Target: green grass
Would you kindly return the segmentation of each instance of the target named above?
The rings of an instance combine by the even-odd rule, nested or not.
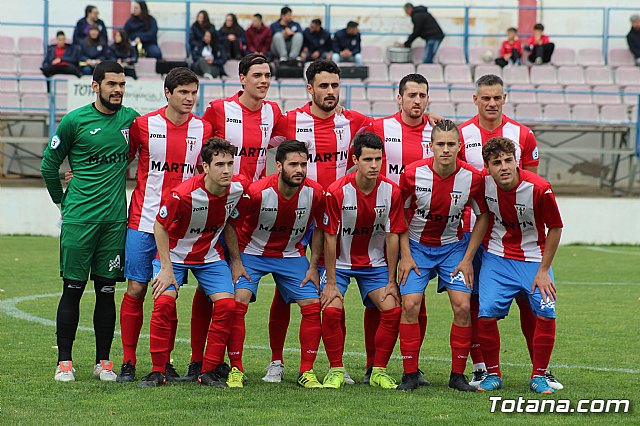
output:
[[[611,424],[640,424],[638,378],[640,369],[640,247],[618,247],[563,246],[559,251],[554,266],[558,289],[558,334],[552,361],[553,372],[566,387],[553,398],[571,400],[574,405],[581,399],[631,399],[632,412],[624,414],[490,414],[489,394],[461,394],[446,388],[450,366],[449,330],[452,316],[447,296],[436,294],[431,286],[427,293],[429,324],[420,364],[432,385],[411,393],[385,392],[359,384],[336,391],[299,389],[295,384],[299,359],[297,337],[299,318],[298,308],[294,308],[286,345],[287,376],[282,384],[265,384],[260,379],[269,360],[267,322],[273,287],[270,279],[261,286],[258,301],[251,305],[247,317],[247,337],[244,363],[249,380],[244,390],[218,390],[191,384],[180,384],[157,389],[140,389],[134,384],[101,383],[91,377],[94,349],[92,332],[79,331],[74,350],[74,365],[78,371],[78,382],[63,384],[52,380],[56,359],[54,328],[50,325],[12,317],[6,313],[7,299],[35,295],[51,295],[15,304],[20,311],[50,321],[54,321],[61,285],[57,272],[58,239],[39,237],[0,237],[0,269],[4,278],[0,288],[0,345],[0,424],[328,424],[465,424],[495,422],[574,424],[594,423]],[[529,359],[519,327],[517,307],[513,314],[501,323],[503,371],[506,389],[495,394],[504,398],[535,397],[528,391]],[[363,308],[353,288],[346,297],[348,330],[345,363],[354,378],[361,378],[365,359],[362,324]],[[173,362],[182,374],[189,360],[189,311],[194,288],[192,284],[182,290],[178,303],[180,323]],[[150,372],[149,340],[142,337],[138,351],[138,376]],[[86,294],[82,301],[81,326],[92,327],[93,294]],[[116,335],[111,358],[119,365],[122,355],[120,338]],[[320,352],[315,369],[322,375],[328,367],[325,354]],[[398,379],[402,371],[400,358],[395,357],[388,367]],[[146,306],[143,333],[147,334],[151,305],[149,296]],[[116,296],[118,307],[123,293],[119,290]]]

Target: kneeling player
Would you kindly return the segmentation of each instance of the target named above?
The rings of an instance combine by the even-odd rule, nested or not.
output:
[[[354,140],[354,151],[353,160],[357,169],[329,186],[326,195],[326,213],[323,219],[323,228],[325,232],[325,254],[326,270],[321,281],[321,302],[323,310],[322,330],[323,340],[331,368],[324,380],[324,388],[340,388],[344,382],[344,367],[342,359],[344,344],[340,322],[343,309],[343,298],[351,278],[356,278],[364,304],[371,301],[381,312],[381,320],[375,339],[376,351],[369,385],[394,390],[398,384],[387,374],[386,367],[396,343],[401,312],[396,276],[399,248],[399,234],[408,231],[404,220],[401,191],[395,183],[380,175],[383,151],[383,144],[379,136],[368,132],[359,135]]]
[[[218,240],[223,231],[232,230],[231,226],[225,227],[228,217],[237,212],[236,206],[247,186],[249,181],[232,179],[235,147],[220,138],[211,138],[203,145],[202,154],[204,173],[189,179],[178,186],[163,201],[154,226],[159,260],[154,261],[153,299],[154,303],[150,326],[150,349],[153,366],[152,372],[143,379],[139,386],[146,387],[163,385],[167,382],[164,373],[175,337],[171,323],[177,321],[175,306],[179,286],[185,281],[188,271],[192,272],[214,305],[214,309],[201,374],[198,379],[199,383],[219,387],[225,387],[229,368],[223,362],[225,350],[229,336],[235,309],[231,271],[223,258],[223,250]],[[227,243],[235,241],[235,233]]]
[[[519,292],[525,292],[537,317],[536,327],[533,342],[533,369],[529,387],[536,393],[550,394],[555,392],[544,379],[555,341],[556,317],[555,307],[556,293],[551,265],[559,244],[563,224],[551,186],[546,180],[531,172],[519,169],[515,157],[515,144],[509,138],[497,137],[487,141],[482,150],[485,167],[485,198],[490,213],[487,231],[476,224],[465,258],[456,270],[461,269],[469,283],[474,278],[471,261],[480,241],[474,234],[485,235],[483,244],[486,249],[483,256],[479,280],[480,286],[479,337],[484,360],[489,374],[478,386],[478,391],[490,391],[502,388],[502,382],[499,360],[500,338],[497,320],[507,315],[512,301]],[[549,232],[545,236],[545,227]]]
[[[324,212],[323,188],[317,183],[306,178],[308,149],[304,143],[291,140],[283,143],[278,147],[275,160],[278,173],[259,180],[251,184],[239,207],[240,216],[244,218],[238,236],[242,262],[232,262],[231,267],[235,276],[241,276],[235,287],[236,311],[228,346],[230,362],[232,369],[227,383],[229,387],[242,387],[244,379],[242,360],[242,353],[245,335],[245,317],[249,302],[255,300],[260,279],[271,272],[280,294],[287,303],[298,302],[302,316],[300,327],[301,364],[298,384],[307,388],[321,388],[313,369],[321,335],[320,307],[317,266],[323,243],[323,233],[317,226]],[[315,220],[316,226],[313,235],[311,251],[311,264],[306,257],[306,247],[302,241],[309,227]]]
[[[466,206],[471,206],[478,217],[479,222],[487,219],[481,174],[469,165],[455,158],[460,150],[459,132],[451,120],[442,120],[432,130],[430,146],[434,156],[410,164],[401,175],[400,180],[410,230],[401,236],[400,291],[402,298],[402,316],[400,326],[400,344],[405,374],[398,390],[413,390],[419,387],[418,360],[421,342],[418,315],[424,292],[430,279],[438,276],[438,292],[448,291],[454,316],[450,336],[452,363],[449,387],[462,391],[476,391],[475,387],[469,385],[464,375],[464,371],[471,344],[471,328],[470,305],[472,282],[467,283],[459,276],[454,276],[453,271],[463,258],[469,240],[463,236],[461,217]]]

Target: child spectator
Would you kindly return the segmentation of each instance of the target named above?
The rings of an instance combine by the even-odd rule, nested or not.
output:
[[[311,61],[318,59],[331,59],[332,46],[331,35],[328,31],[322,28],[322,24],[320,19],[314,19],[308,28],[304,30],[303,35],[304,41],[303,46],[303,50],[301,54],[301,59]]]
[[[127,76],[137,79],[137,76],[135,70],[135,63],[137,63],[138,55],[137,49],[132,46],[128,35],[125,30],[119,30],[114,35],[114,42],[111,47],[111,53],[116,61],[124,68],[125,74]]]
[[[248,53],[255,53],[262,54],[268,57],[272,56],[270,49],[271,49],[272,35],[271,30],[268,26],[264,25],[263,18],[261,14],[258,13],[254,15],[252,23],[247,29],[245,34],[247,43],[247,47]]]
[[[109,47],[104,42],[100,35],[99,27],[96,24],[90,27],[88,35],[84,41],[81,48],[80,59],[81,70],[84,75],[92,75],[95,67],[103,61],[112,59]]]
[[[223,66],[227,59],[225,51],[219,44],[210,31],[205,31],[202,41],[192,49],[191,54],[193,62],[191,66],[192,70],[197,74],[208,79],[212,79],[225,74]]]
[[[92,25],[97,25],[99,29],[101,37],[106,46],[108,43],[108,36],[105,23],[99,18],[99,11],[97,7],[89,4],[85,9],[85,17],[77,21],[73,36],[73,45],[81,46],[86,38]]]
[[[157,37],[158,27],[155,18],[149,15],[148,8],[145,1],[136,1],[132,3],[132,14],[125,24],[124,28],[127,32],[132,42],[140,52],[143,48],[147,57],[162,59],[162,54],[157,42]]]
[[[550,41],[549,37],[543,33],[544,31],[544,26],[540,23],[536,23],[533,28],[533,35],[529,37],[525,50],[531,52],[528,58],[530,62],[536,65],[539,65],[550,62],[553,51],[555,46]]]
[[[238,23],[237,16],[230,12],[226,17],[224,25],[220,28],[219,33],[222,46],[226,51],[229,58],[240,60],[244,54],[244,47],[246,44],[245,31]]]
[[[204,37],[205,32],[209,31],[213,38],[211,43],[218,44],[218,35],[214,25],[210,21],[209,14],[205,9],[198,12],[196,20],[191,26],[189,36],[189,51],[191,52],[195,48],[200,46]]]
[[[509,64],[522,65],[523,49],[521,42],[518,37],[516,28],[511,27],[507,29],[507,40],[503,41],[500,51],[500,57],[495,59],[495,63],[501,67],[504,67]]]
[[[76,46],[66,43],[66,37],[64,31],[58,31],[56,35],[56,44],[48,46],[42,65],[41,70],[46,78],[58,74],[64,74],[75,75],[79,78],[82,74],[78,66],[79,58],[79,50]]]
[[[335,33],[333,41],[333,61],[337,63],[340,62],[354,62],[357,64],[362,64],[361,47],[361,41],[358,29],[358,23],[353,21],[349,21],[346,28]]]

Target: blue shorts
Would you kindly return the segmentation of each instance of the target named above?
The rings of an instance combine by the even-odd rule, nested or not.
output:
[[[301,244],[306,247],[311,244],[314,228],[314,223],[312,222],[307,229],[307,230],[301,241]]]
[[[250,290],[253,294],[251,300],[253,303],[256,299],[260,278],[268,274],[272,274],[279,292],[283,299],[288,303],[294,303],[297,301],[307,299],[318,299],[319,295],[316,287],[313,282],[308,282],[302,287],[299,286],[304,279],[309,266],[309,260],[304,256],[292,258],[275,258],[241,253],[241,258],[244,266],[251,279],[249,282],[243,275],[234,286],[235,289],[245,289]]]
[[[156,256],[157,249],[154,234],[127,228],[125,248],[125,270],[124,272],[125,278],[143,283],[147,283],[151,280],[153,273],[153,267],[152,263]]]
[[[186,281],[189,269],[192,272],[207,296],[217,293],[234,293],[231,272],[226,262],[222,260],[214,262],[199,264],[188,264],[172,263],[174,275],[179,286],[183,285]],[[153,262],[153,277],[155,278],[160,271],[160,261],[156,259]],[[167,290],[176,290],[175,286],[171,285]]]
[[[479,279],[482,262],[482,258],[484,251],[483,244],[482,246],[482,242],[476,251],[476,252],[472,261],[472,264],[474,272],[474,284],[472,294],[477,296],[479,293]],[[464,233],[470,240],[471,233]]]
[[[371,291],[386,287],[389,281],[388,274],[388,269],[386,265],[383,267],[371,267],[351,270],[343,269],[336,269],[336,277],[337,287],[343,296],[346,294],[351,278],[355,278],[358,285],[364,306],[373,308],[377,305],[371,301],[368,295]],[[325,267],[319,267],[320,281],[320,288],[323,289],[326,282],[326,271]]]
[[[485,251],[483,255],[480,277],[481,282],[479,296],[480,300],[479,317],[496,318],[502,318],[508,315],[511,303],[518,293],[522,292],[527,295],[533,312],[537,315],[547,318],[556,318],[555,301],[543,302],[539,289],[537,287],[532,295],[531,287],[540,266],[540,262],[530,262],[503,258]],[[554,280],[552,269],[549,273],[552,281]]]
[[[460,241],[442,246],[437,247],[427,246],[410,240],[410,246],[411,254],[420,271],[421,275],[418,275],[415,271],[411,270],[405,284],[399,287],[401,295],[418,293],[422,294],[425,290],[430,280],[438,276],[438,292],[443,292],[448,289],[455,290],[467,293],[471,293],[470,289],[466,287],[462,274],[452,277],[452,273],[464,257],[465,252],[468,245],[468,237],[464,236]]]

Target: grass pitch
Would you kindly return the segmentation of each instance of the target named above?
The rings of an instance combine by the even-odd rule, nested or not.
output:
[[[630,399],[632,412],[624,414],[508,414],[490,413],[490,395],[460,393],[447,388],[450,365],[449,331],[452,316],[447,295],[436,294],[432,285],[427,290],[429,325],[419,364],[432,385],[410,393],[384,391],[359,384],[336,391],[300,389],[295,383],[299,358],[297,334],[300,316],[297,307],[293,307],[285,354],[286,376],[282,384],[265,384],[260,379],[269,360],[267,322],[273,287],[271,279],[262,282],[257,302],[251,305],[247,317],[247,335],[244,362],[249,381],[243,390],[218,390],[191,384],[171,385],[156,389],[139,389],[136,384],[101,383],[91,377],[95,343],[91,331],[94,296],[89,292],[82,298],[80,327],[73,353],[78,382],[65,384],[52,381],[56,358],[54,323],[61,283],[58,273],[58,239],[42,237],[0,237],[0,270],[4,279],[0,286],[0,424],[327,424],[473,424],[517,422],[521,424],[551,423],[556,424],[640,424],[638,378],[640,368],[640,247],[562,246],[553,265],[559,294],[557,338],[551,370],[566,387],[551,398],[571,400],[573,406],[581,399]],[[520,396],[541,399],[528,390],[530,364],[524,340],[519,329],[518,310],[514,307],[511,316],[500,322],[504,383],[505,389],[492,394],[514,399]],[[362,321],[363,309],[356,289],[350,289],[346,298],[347,319],[346,368],[357,381],[361,379],[365,362]],[[179,316],[178,341],[172,356],[175,367],[183,373],[189,361],[189,319],[193,284],[182,288],[178,302]],[[142,336],[138,350],[138,378],[150,372],[149,339]],[[403,370],[397,347],[388,369],[398,380]],[[315,369],[321,380],[328,368],[326,357],[322,351],[318,356]],[[115,336],[111,359],[119,366],[122,356],[120,338]],[[147,334],[152,302],[147,296],[143,333]],[[120,285],[115,298],[118,307],[122,297],[124,285]]]

